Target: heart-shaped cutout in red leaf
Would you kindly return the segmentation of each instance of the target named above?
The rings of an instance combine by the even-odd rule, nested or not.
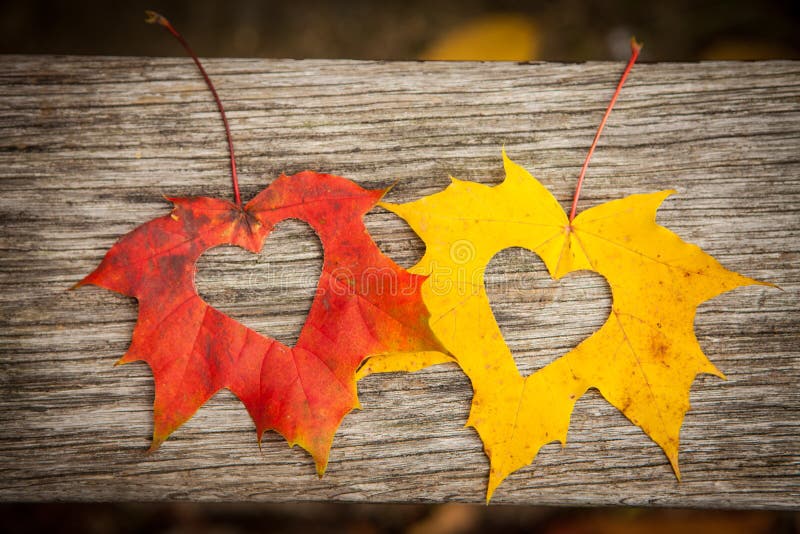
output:
[[[199,295],[211,306],[263,335],[273,338],[286,345],[295,345],[305,322],[317,291],[318,282],[321,275],[323,259],[322,245],[313,229],[307,223],[294,219],[288,219],[275,226],[265,242],[260,253],[256,254],[235,246],[221,246],[206,251],[198,261],[195,282]]]
[[[376,354],[441,350],[428,325],[429,314],[418,293],[424,277],[408,273],[382,254],[368,234],[361,217],[376,204],[385,191],[366,190],[345,178],[306,171],[290,177],[281,176],[243,208],[229,201],[207,198],[170,199],[175,204],[171,214],[151,221],[130,232],[109,250],[99,267],[77,285],[94,284],[139,299],[139,315],[130,348],[119,363],[144,360],[152,367],[155,383],[153,450],[222,387],[231,390],[245,405],[256,424],[258,438],[271,428],[312,454],[320,474],[324,473],[333,436],[345,414],[358,405],[354,372],[365,357]],[[197,295],[194,280],[197,260],[205,250],[229,243],[257,253],[275,224],[288,218],[304,220],[317,232],[324,249],[323,268],[314,302],[294,348],[258,333],[211,307]]]

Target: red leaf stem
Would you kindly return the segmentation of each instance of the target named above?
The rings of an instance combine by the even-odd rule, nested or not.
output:
[[[602,131],[612,110],[629,73],[638,57],[643,44],[637,42],[635,38],[631,38],[631,55],[626,67],[620,79],[597,130],[594,139],[588,152],[580,172],[569,216],[569,221],[572,222],[576,215],[578,201],[581,191],[583,182],[589,163],[597,144]]]
[[[199,59],[182,35],[177,31],[165,17],[153,11],[146,10],[146,23],[159,24],[168,30],[181,44],[196,64],[202,75],[215,100],[222,118],[228,143],[235,203],[240,207],[242,204],[240,195],[233,143],[230,129],[226,114],[223,105],[211,80]]]

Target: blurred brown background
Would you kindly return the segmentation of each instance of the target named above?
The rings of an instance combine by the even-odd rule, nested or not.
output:
[[[800,2],[735,0],[703,2],[688,0],[653,2],[626,0],[561,0],[546,2],[502,0],[416,0],[394,1],[345,0],[335,1],[309,0],[269,1],[247,0],[177,2],[172,0],[116,2],[93,0],[82,2],[35,0],[7,0],[0,4],[0,53],[46,53],[124,55],[175,55],[181,52],[177,44],[142,24],[144,8],[159,11],[170,19],[202,56],[383,59],[415,59],[435,50],[439,39],[473,37],[469,56],[477,60],[487,53],[505,47],[510,59],[518,59],[528,40],[528,58],[555,61],[578,61],[628,58],[627,38],[633,34],[646,43],[644,61],[685,61],[708,59],[800,58]]]
[[[627,59],[631,34],[645,42],[643,61],[692,61],[706,59],[800,59],[800,1],[747,2],[742,0],[703,2],[684,0],[651,4],[626,0],[529,2],[505,0],[408,0],[401,2],[294,0],[281,2],[252,0],[116,2],[94,0],[80,3],[39,0],[0,2],[0,54],[183,55],[181,47],[163,31],[143,24],[143,10],[155,9],[168,17],[201,56],[387,59],[490,59],[570,61]],[[588,510],[456,505],[357,505],[321,503],[296,505],[157,503],[147,504],[0,504],[0,532],[242,533],[247,532],[349,533],[406,532],[415,534],[485,532],[612,533],[800,533],[800,517],[790,513],[627,509]]]

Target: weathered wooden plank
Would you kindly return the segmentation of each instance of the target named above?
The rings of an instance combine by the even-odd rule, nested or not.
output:
[[[268,433],[260,452],[244,408],[227,392],[220,393],[153,455],[144,454],[151,431],[152,381],[143,363],[111,368],[128,345],[136,314],[136,302],[93,287],[70,293],[65,289],[91,270],[120,235],[169,209],[161,194],[230,196],[224,137],[214,105],[190,61],[184,59],[0,57],[0,500],[131,500],[172,499],[221,500],[483,501],[488,467],[476,434],[464,427],[472,390],[456,367],[442,366],[410,375],[371,376],[359,385],[364,409],[348,415],[336,438],[327,475],[318,481],[309,457],[301,450],[289,450],[279,436]],[[578,402],[567,448],[547,445],[533,465],[511,476],[495,493],[495,503],[685,505],[689,506],[797,508],[800,503],[800,360],[798,356],[798,309],[800,290],[800,64],[796,62],[637,65],[591,163],[583,207],[632,193],[674,188],[680,192],[661,209],[659,221],[718,258],[726,267],[779,284],[783,291],[744,287],[701,306],[696,319],[697,336],[709,357],[729,379],[698,378],[682,434],[682,483],[677,483],[661,451],[594,391]],[[281,172],[292,173],[308,168],[347,176],[370,188],[398,182],[389,199],[400,202],[438,191],[452,175],[491,184],[501,180],[500,146],[542,180],[564,204],[569,201],[580,164],[621,69],[620,64],[396,63],[329,61],[209,60],[208,66],[229,112],[238,152],[244,198],[251,197]],[[209,252],[201,261],[198,284],[207,300],[256,328],[290,342],[302,322],[321,261],[320,244],[304,224],[286,222],[258,257],[226,248]],[[601,323],[609,303],[603,279],[581,275],[553,285],[534,256],[513,250],[502,253],[491,265],[496,312],[523,371],[532,371],[572,347]],[[394,216],[376,209],[366,219],[382,250],[410,267],[423,251],[420,241]]]

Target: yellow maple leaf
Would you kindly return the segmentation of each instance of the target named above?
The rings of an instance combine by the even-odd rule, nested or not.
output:
[[[679,430],[689,406],[689,387],[699,372],[724,377],[703,353],[694,335],[693,322],[698,304],[741,285],[765,284],[725,269],[715,259],[655,222],[656,209],[672,191],[634,195],[586,210],[570,222],[563,209],[544,186],[503,153],[506,180],[494,187],[454,179],[444,191],[407,204],[381,204],[407,221],[426,244],[426,254],[411,271],[429,276],[422,287],[423,300],[431,312],[431,328],[473,383],[474,394],[468,425],[477,429],[491,464],[487,501],[507,475],[531,463],[542,446],[555,440],[565,444],[571,415],[576,401],[592,386],[663,449],[678,477]],[[541,256],[554,280],[579,270],[592,270],[607,278],[613,297],[612,311],[602,327],[573,350],[526,377],[521,376],[492,313],[484,282],[485,267],[496,253],[510,247],[523,247]],[[385,357],[366,365],[361,374],[402,370],[409,371],[450,359],[427,352],[425,358]]]

